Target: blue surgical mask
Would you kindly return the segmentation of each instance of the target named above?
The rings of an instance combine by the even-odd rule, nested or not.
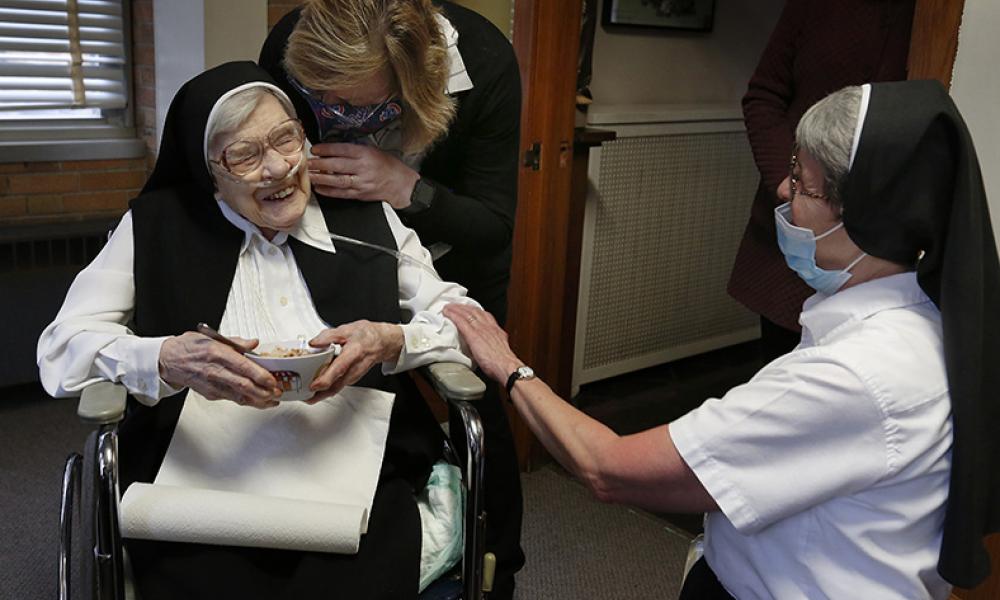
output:
[[[289,81],[307,101],[316,119],[320,140],[324,142],[353,142],[379,131],[400,117],[403,111],[401,101],[394,96],[374,105],[356,106],[346,103],[329,104],[323,101],[321,93],[307,88],[289,75]]]
[[[849,272],[866,254],[862,253],[845,268],[841,270],[828,270],[820,268],[816,263],[816,242],[843,227],[843,221],[820,235],[814,235],[810,229],[793,225],[790,221],[791,205],[787,202],[775,208],[775,218],[778,244],[788,265],[804,282],[817,291],[829,295],[838,291],[853,275]]]

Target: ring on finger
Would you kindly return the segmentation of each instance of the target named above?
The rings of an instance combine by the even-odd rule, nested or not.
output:
[[[356,187],[356,182],[357,178],[356,175],[352,174],[350,175],[349,176],[349,186],[352,188]]]

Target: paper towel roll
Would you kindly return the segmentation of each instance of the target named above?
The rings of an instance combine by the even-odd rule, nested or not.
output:
[[[367,519],[365,507],[262,496],[232,492],[177,487],[157,484],[133,483],[126,491],[121,504],[121,529],[123,537],[166,541],[351,554],[357,554],[363,524]]]

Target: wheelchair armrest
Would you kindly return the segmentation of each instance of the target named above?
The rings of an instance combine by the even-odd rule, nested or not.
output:
[[[126,388],[122,385],[110,382],[100,382],[88,386],[84,389],[78,404],[77,413],[81,420],[85,423],[93,425],[101,425],[117,423],[123,418],[126,405]]]
[[[483,510],[484,484],[484,434],[481,420],[473,402],[485,394],[486,384],[467,367],[460,363],[432,363],[418,370],[421,376],[427,379],[452,411],[457,411],[463,430],[462,438],[465,444],[465,466],[461,465],[463,484],[467,491],[464,520],[465,534],[462,568],[463,574],[463,598],[481,600],[485,582],[488,588],[492,583],[492,576],[484,577],[485,514]]]
[[[428,365],[419,369],[422,375],[428,379],[441,397],[448,402],[463,401],[472,401],[480,399],[486,391],[486,384],[467,367],[459,363],[443,362]]]

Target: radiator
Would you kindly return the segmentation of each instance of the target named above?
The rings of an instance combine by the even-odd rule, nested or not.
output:
[[[588,113],[588,126],[616,131],[618,139],[591,150],[588,168],[590,182],[585,213],[573,375],[573,394],[584,384],[759,337],[759,319],[731,298],[726,291],[730,271],[749,213],[758,178],[738,109],[719,107],[594,107]]]
[[[48,224],[43,226],[12,226],[0,225],[0,312],[5,322],[2,347],[0,351],[0,387],[37,381],[38,375],[35,359],[37,340],[42,330],[55,316],[75,275],[96,256],[105,243],[107,232],[117,219],[106,218]]]

